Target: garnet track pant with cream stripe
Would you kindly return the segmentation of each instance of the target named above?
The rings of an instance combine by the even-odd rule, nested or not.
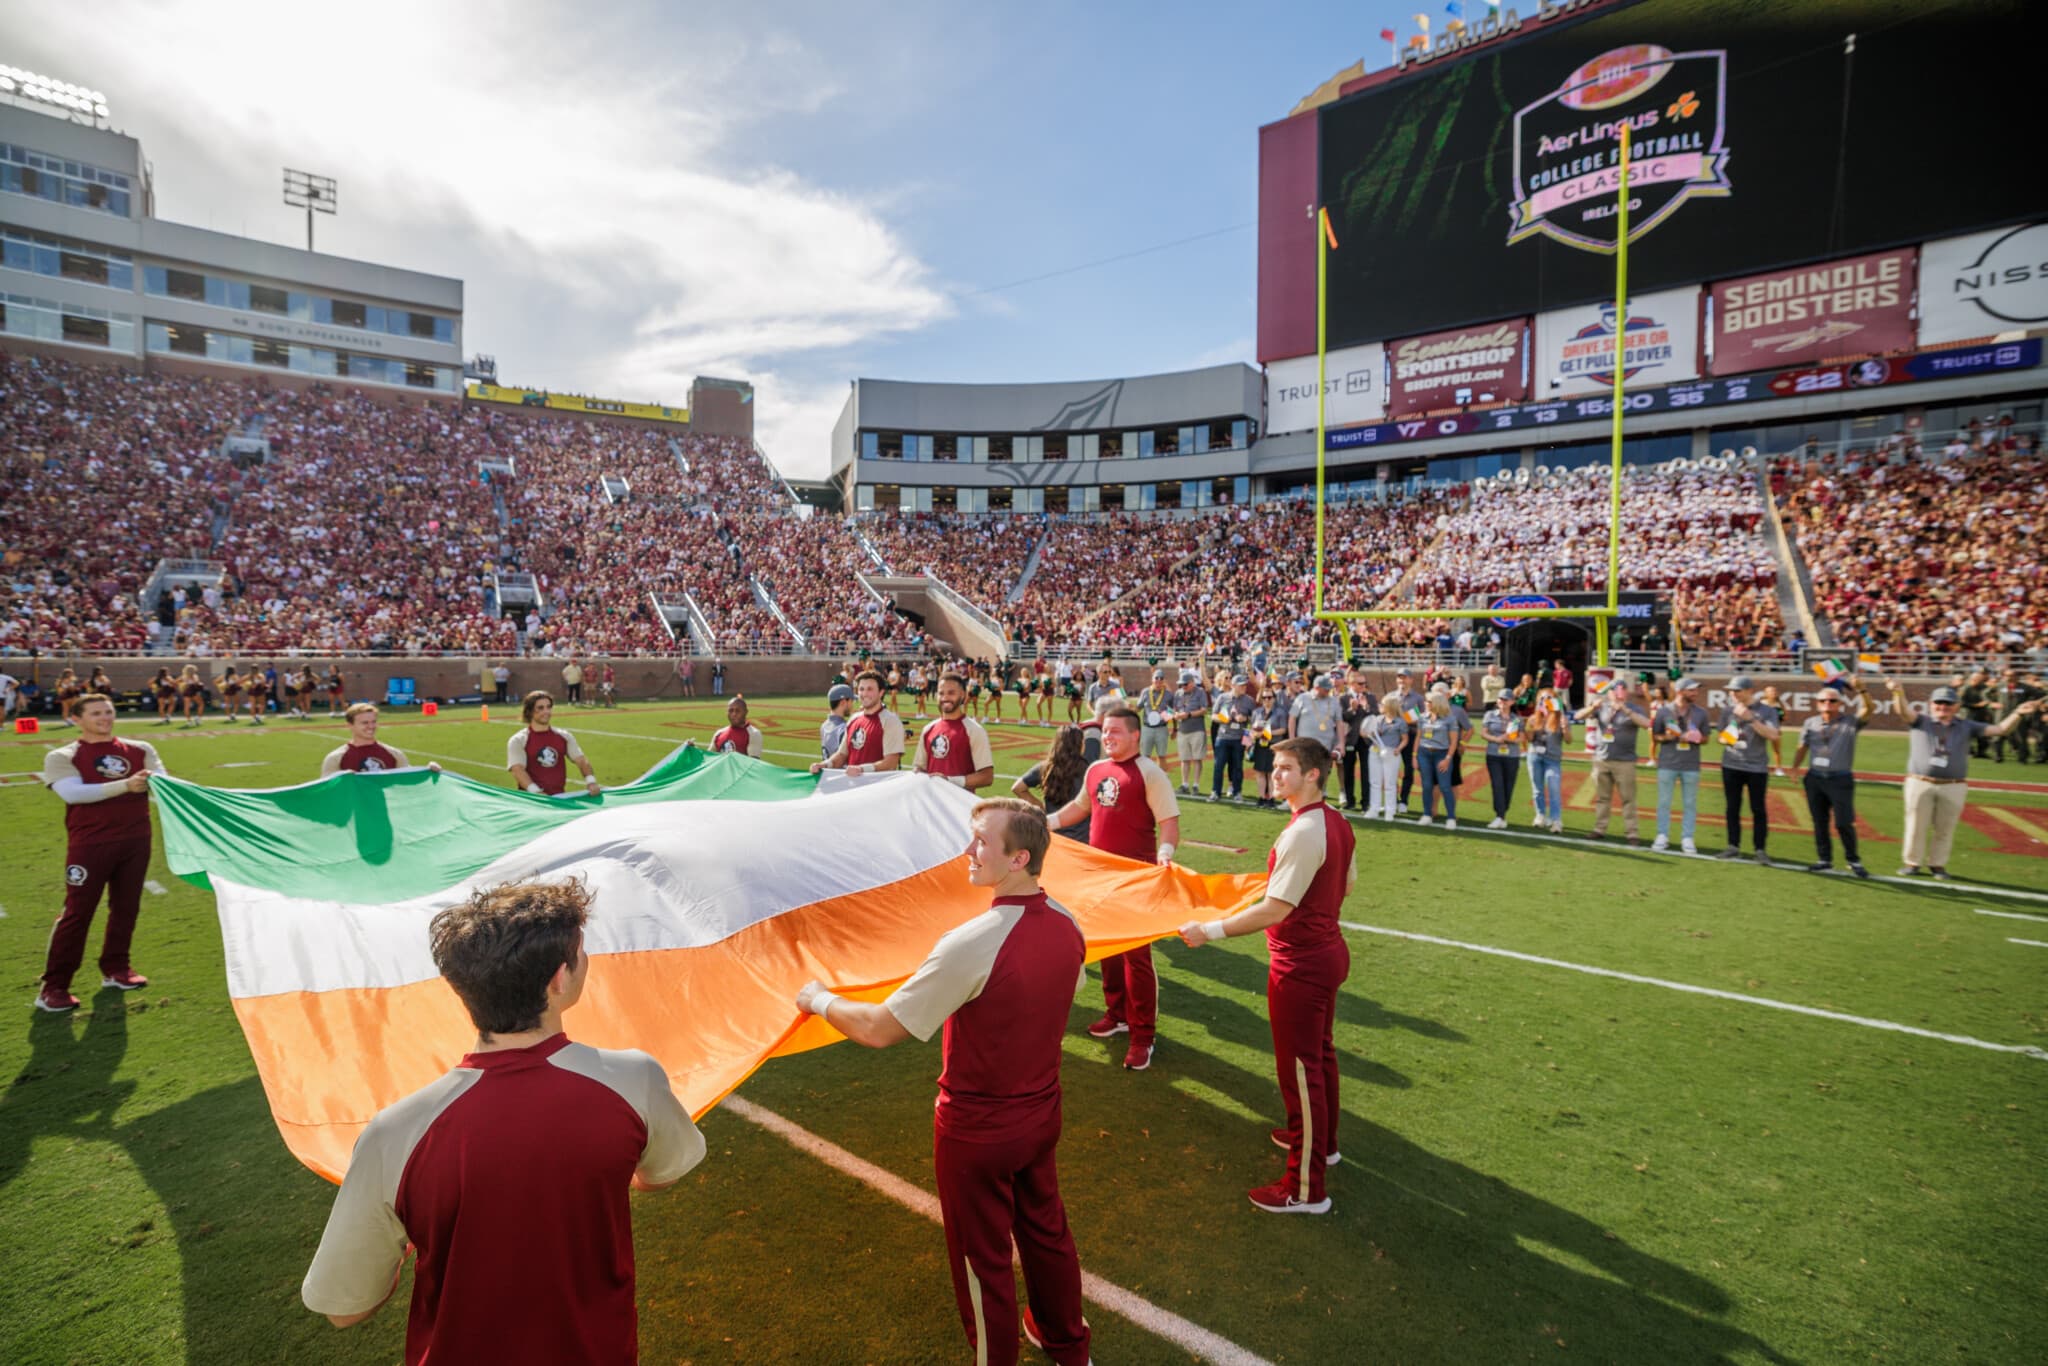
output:
[[[1036,1135],[976,1143],[935,1131],[934,1168],[956,1301],[978,1366],[1012,1366],[1019,1358],[1019,1319],[1011,1255],[1013,1235],[1032,1313],[1047,1354],[1061,1366],[1085,1366],[1090,1357],[1090,1334],[1084,1319],[1078,1255],[1058,1189],[1056,1149],[1060,1128],[1056,1122]]]
[[[1326,1156],[1337,1149],[1338,1065],[1333,1040],[1336,995],[1349,970],[1349,952],[1340,942],[1331,960],[1308,973],[1270,969],[1268,987],[1269,1012],[1276,1062],[1276,1073],[1287,1118],[1283,1135],[1289,1139],[1286,1178],[1291,1193],[1305,1202],[1323,1199]]]

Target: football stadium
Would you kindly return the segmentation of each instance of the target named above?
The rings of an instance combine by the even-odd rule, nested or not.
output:
[[[2024,146],[2045,25],[2028,0],[1547,0],[1519,7],[1464,0],[1381,30],[1375,57],[1291,74],[1300,102],[1267,111],[1238,196],[1256,224],[1244,353],[1169,372],[1071,374],[1057,354],[1001,380],[841,371],[813,449],[782,443],[770,374],[698,374],[665,395],[517,359],[495,335],[509,303],[464,278],[317,250],[338,179],[286,167],[282,201],[306,247],[159,216],[158,170],[114,90],[0,66],[0,814],[0,948],[15,1011],[0,1040],[0,1362],[533,1362],[1782,1363],[2048,1360],[2048,181]]]

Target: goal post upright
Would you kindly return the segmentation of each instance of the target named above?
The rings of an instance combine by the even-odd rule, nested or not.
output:
[[[1597,664],[1609,665],[1609,624],[1618,616],[1623,454],[1623,427],[1627,317],[1627,269],[1631,136],[1628,124],[1621,124],[1618,169],[1615,310],[1611,429],[1610,522],[1606,604],[1598,607],[1510,608],[1516,620],[1589,619],[1594,623]],[[1324,606],[1325,568],[1327,298],[1327,253],[1337,245],[1326,207],[1318,205],[1314,218],[1317,240],[1317,390],[1315,444],[1315,558],[1312,618],[1343,623],[1380,620],[1419,620],[1472,614],[1469,609],[1450,606],[1417,609],[1329,610]]]

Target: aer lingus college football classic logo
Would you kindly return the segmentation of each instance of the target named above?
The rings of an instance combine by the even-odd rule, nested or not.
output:
[[[1621,127],[1631,129],[1630,239],[1640,239],[1692,197],[1729,195],[1726,168],[1730,153],[1723,146],[1727,54],[1721,50],[1676,54],[1651,43],[1613,49],[1580,66],[1557,90],[1517,112],[1514,131],[1515,196],[1507,242],[1511,244],[1540,233],[1584,250],[1607,253],[1616,247]]]

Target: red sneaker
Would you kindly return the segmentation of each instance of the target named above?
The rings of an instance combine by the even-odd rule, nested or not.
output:
[[[1298,1198],[1287,1182],[1281,1181],[1251,1190],[1247,1196],[1254,1206],[1264,1211],[1279,1214],[1302,1214],[1321,1215],[1330,1211],[1333,1203],[1327,1195],[1319,1200],[1305,1201]]]
[[[1087,1033],[1094,1038],[1108,1038],[1120,1033],[1128,1033],[1129,1025],[1106,1014],[1087,1027]]]
[[[46,986],[39,993],[34,1003],[37,1010],[53,1013],[64,1013],[77,1009],[81,1004],[80,1000],[67,990]]]
[[[1125,1069],[1137,1071],[1147,1070],[1151,1062],[1153,1053],[1153,1044],[1139,1044],[1134,1042],[1130,1045],[1122,1064]]]
[[[1020,1322],[1024,1337],[1035,1347],[1044,1350],[1043,1336],[1037,1326],[1031,1309],[1028,1304],[1021,1309]],[[1083,1321],[1084,1330],[1089,1328],[1088,1322],[1084,1316]]]
[[[1285,1150],[1291,1150],[1292,1145],[1285,1129],[1277,1128],[1272,1130],[1270,1136],[1275,1146]],[[1333,1151],[1325,1155],[1325,1167],[1337,1165],[1341,1162],[1341,1154]]]
[[[110,987],[125,991],[137,990],[148,986],[149,979],[127,967],[114,973],[102,976],[102,987]]]

